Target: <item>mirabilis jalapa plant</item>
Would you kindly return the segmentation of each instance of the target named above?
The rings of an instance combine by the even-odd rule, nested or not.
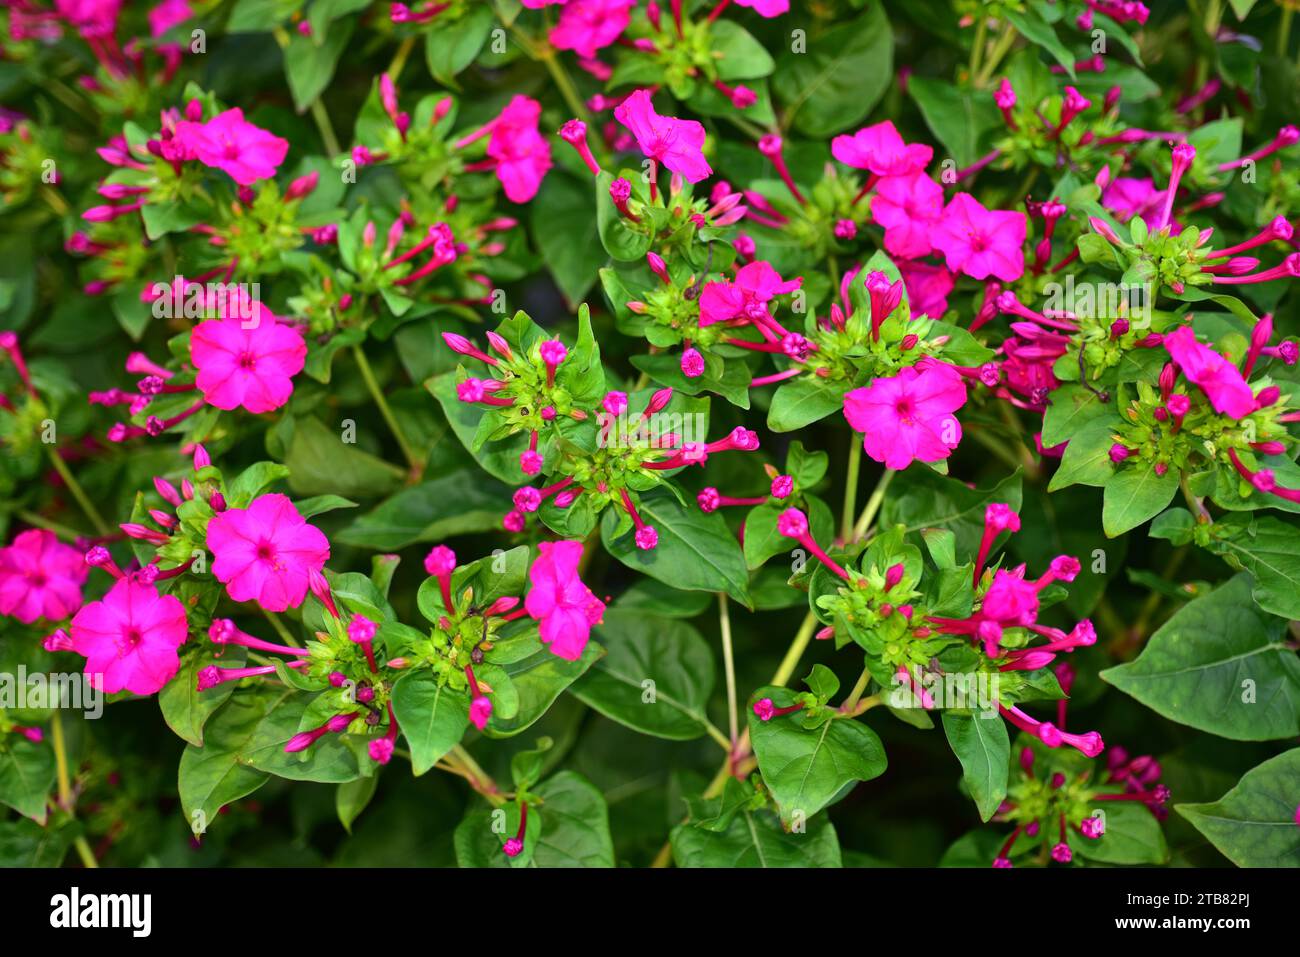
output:
[[[14,67],[0,114],[0,664],[0,864],[254,863],[247,846],[283,848],[277,862],[519,866],[881,866],[1300,865],[1300,714],[1297,401],[1300,153],[1291,96],[1298,68],[1290,2],[1175,7],[1079,0],[933,4],[727,0],[512,0],[391,3],[13,0],[0,12],[0,58]],[[63,707],[26,678],[84,673],[87,708]],[[285,73],[243,67],[251,41]],[[897,798],[956,791],[957,805]]]

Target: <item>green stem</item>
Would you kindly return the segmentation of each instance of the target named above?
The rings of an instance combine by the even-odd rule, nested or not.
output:
[[[777,686],[784,686],[790,679],[817,628],[818,621],[813,612],[809,610],[800,626],[786,654],[769,684]]]
[[[883,503],[883,499],[890,484],[896,474],[895,470],[885,469],[856,523],[852,531],[852,542],[860,539],[866,534]]]
[[[411,36],[403,40],[385,72],[395,85],[396,84],[415,43],[415,37]]]
[[[987,27],[987,18],[979,14],[977,20],[975,37],[972,45],[968,68],[969,76],[974,77],[978,74],[986,39]]]
[[[55,533],[58,537],[70,543],[75,542],[78,538],[82,537],[82,533],[65,525],[55,522],[28,510],[20,509],[14,513],[20,520],[35,527],[42,528]]]
[[[840,711],[846,713],[854,711],[871,680],[871,674],[869,669],[865,667],[847,698],[840,707]]]
[[[1179,485],[1183,495],[1190,509],[1195,516],[1198,523],[1207,524],[1212,521],[1212,517],[1201,499],[1194,495],[1190,488],[1187,471],[1180,471]]]
[[[328,156],[334,158],[341,154],[342,150],[336,136],[328,113],[319,97],[311,103],[310,111],[317,127]]]
[[[849,458],[846,471],[846,485],[842,511],[840,539],[847,542],[853,529],[854,516],[856,511],[856,500],[859,481],[862,452],[862,443],[857,432],[850,430],[850,443]]]
[[[726,593],[718,592],[720,629],[723,653],[728,702],[728,713],[730,736],[728,751],[733,751],[739,737],[736,682],[731,627]]]
[[[263,608],[262,611],[267,621],[271,624],[273,628],[284,643],[293,647],[302,647],[301,643],[293,637],[291,633],[279,617],[275,613]]]
[[[66,743],[60,713],[57,707],[52,713],[51,722],[52,747],[55,753],[57,790],[60,807],[70,815],[74,816],[74,804],[67,756]],[[74,840],[74,846],[84,866],[88,869],[98,868],[98,862],[84,836],[78,835]]]
[[[468,773],[471,784],[475,790],[493,804],[499,806],[505,803],[505,799],[495,782],[462,745],[456,744],[449,753]]]
[[[53,444],[46,446],[47,453],[55,469],[60,475],[68,489],[100,536],[107,536],[109,532],[109,527],[88,497],[80,484],[73,475]]]
[[[1279,58],[1285,58],[1289,44],[1289,37],[1294,11],[1288,7],[1283,7],[1279,31],[1276,48],[1276,53]]]
[[[1007,24],[974,84],[977,89],[982,89],[989,81],[993,73],[1003,58],[1015,43],[1017,32],[1013,26]]]
[[[423,469],[423,464],[402,429],[385,398],[372,369],[360,345],[353,345],[352,350],[354,358],[369,391],[408,463],[412,478],[418,478]]]

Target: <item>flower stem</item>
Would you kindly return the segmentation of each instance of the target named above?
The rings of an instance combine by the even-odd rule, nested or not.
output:
[[[397,83],[398,79],[413,48],[416,38],[412,36],[403,40],[385,72],[393,82]]]
[[[979,75],[975,78],[974,85],[978,90],[984,88],[1003,58],[1015,43],[1017,32],[1011,24],[1007,23],[1002,34],[985,63]]]
[[[42,528],[55,533],[59,538],[69,543],[73,543],[82,536],[80,532],[60,523],[47,519],[40,515],[29,510],[19,509],[14,514],[22,521],[35,527]]]
[[[301,643],[295,639],[291,633],[279,617],[275,613],[263,608],[262,613],[285,644],[295,647],[302,647]]]
[[[840,539],[847,542],[853,530],[853,519],[856,509],[857,490],[859,482],[862,451],[862,443],[856,431],[850,431],[850,443],[849,458],[846,473],[846,485],[842,513]]]
[[[373,371],[360,345],[353,345],[352,350],[355,361],[369,391],[408,463],[411,481],[417,481],[423,470],[423,464],[398,422],[381,390]]]
[[[860,539],[866,534],[877,514],[883,502],[884,497],[891,481],[897,473],[891,469],[885,469],[856,523],[852,530],[851,542]]]
[[[857,706],[871,679],[870,669],[865,667],[847,698],[839,708],[842,713],[852,712]]]
[[[60,807],[71,816],[74,814],[74,802],[69,771],[65,738],[60,713],[56,707],[51,716],[51,729],[52,745],[56,761],[56,773],[58,800]],[[93,852],[83,836],[78,835],[74,840],[74,846],[84,866],[88,869],[94,869],[99,866]]]
[[[310,111],[328,155],[331,159],[338,156],[342,151],[333,128],[328,113],[319,97],[311,103]]]
[[[462,745],[456,744],[447,757],[454,763],[464,768],[467,773],[467,778],[475,790],[491,803],[498,806],[504,804],[505,800],[494,780],[477,762]]]
[[[100,514],[53,445],[47,445],[46,449],[52,464],[79,505],[100,536],[105,536],[109,534],[109,528]]]
[[[728,700],[728,713],[730,736],[729,751],[733,751],[739,737],[738,722],[737,697],[732,636],[727,597],[725,593],[718,592],[720,629]]]

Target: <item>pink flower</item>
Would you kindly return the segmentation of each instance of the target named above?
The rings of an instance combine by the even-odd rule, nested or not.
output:
[[[187,0],[161,0],[163,1],[149,10],[148,17],[151,33],[155,38],[161,36],[173,27],[187,20],[193,16],[193,12]]]
[[[258,180],[272,178],[288,152],[288,141],[245,121],[241,108],[233,108],[217,115],[203,124],[181,119],[176,123],[175,138],[204,165],[225,171],[240,185],[250,185]]]
[[[1017,574],[1000,568],[996,573],[982,602],[980,616],[997,622],[1007,627],[1026,626],[1035,622],[1039,606],[1038,590],[1033,583],[1024,580],[1022,566]]]
[[[321,571],[330,554],[329,542],[320,530],[306,522],[285,495],[274,493],[260,496],[245,509],[229,509],[216,515],[208,524],[207,543],[214,556],[212,571],[218,580],[226,584],[231,598],[237,601],[255,601],[268,611],[281,611],[301,605],[307,593],[311,573]]]
[[[187,624],[184,606],[175,596],[159,594],[156,587],[124,578],[116,583],[104,597],[83,607],[72,620],[70,629],[74,650],[86,658],[85,672],[92,686],[110,694],[125,690],[141,695],[150,695],[160,690],[179,670],[178,648],[187,639]]]
[[[544,177],[552,164],[550,146],[538,131],[537,125],[541,109],[540,103],[526,96],[516,95],[492,124],[486,155],[497,161],[496,172],[508,200],[518,203],[528,202],[535,196]]]
[[[761,16],[767,18],[773,18],[789,11],[789,0],[736,0],[738,6],[747,7],[752,9]]]
[[[1257,404],[1254,394],[1236,366],[1213,349],[1198,342],[1191,326],[1183,326],[1165,335],[1162,341],[1171,357],[1186,377],[1203,391],[1216,411],[1239,420],[1256,410]]]
[[[594,58],[600,49],[614,43],[628,26],[631,8],[636,5],[636,0],[572,0],[565,7],[556,26],[549,33],[550,42],[556,49],[573,51],[581,57]]]
[[[300,334],[263,311],[255,324],[239,319],[215,319],[202,322],[193,330],[190,341],[191,359],[198,372],[196,384],[209,404],[226,411],[241,407],[252,413],[261,413],[279,408],[287,402],[293,390],[291,378],[303,368],[308,350]]]
[[[701,182],[713,173],[702,152],[705,138],[705,128],[698,122],[661,116],[654,111],[649,91],[639,89],[630,94],[615,110],[615,118],[632,133],[644,155],[661,163],[671,171],[679,173],[692,183]]]
[[[577,568],[583,552],[581,541],[540,542],[539,555],[530,568],[529,575],[532,585],[525,600],[527,614],[539,621],[539,637],[557,656],[574,662],[580,658],[589,638],[591,626],[601,621],[605,606],[579,578]]]
[[[122,0],[55,0],[55,10],[85,38],[102,38],[114,34]],[[8,7],[16,6],[12,4],[4,4]]]
[[[905,469],[915,460],[933,462],[947,458],[960,441],[961,428],[953,413],[964,405],[967,397],[965,384],[960,374],[947,364],[934,361],[901,369],[895,377],[874,379],[871,386],[852,390],[844,398],[844,412],[851,426],[864,434],[864,449],[871,458],[895,470]]]
[[[81,606],[81,588],[88,571],[82,552],[58,541],[54,533],[43,529],[31,529],[19,533],[10,545],[0,549],[0,614],[11,615],[27,625],[41,618],[50,621],[61,621]]]
[[[1026,238],[1026,220],[1023,212],[988,210],[968,193],[957,193],[949,203],[931,234],[932,246],[944,255],[949,269],[977,279],[984,279],[991,275],[1007,282],[1020,278],[1024,270],[1023,246]]]
[[[933,148],[924,144],[906,144],[891,121],[887,121],[862,129],[851,136],[841,135],[834,138],[831,147],[834,158],[848,166],[867,170],[879,176],[905,176],[924,170],[932,158]]]
[[[955,278],[945,267],[904,260],[898,266],[909,301],[912,316],[941,317],[948,309],[947,297],[954,288]]]
[[[483,730],[491,716],[493,708],[490,699],[482,695],[472,698],[470,709],[470,719],[478,730]]]
[[[894,256],[910,259],[927,255],[931,251],[930,232],[943,211],[944,204],[943,189],[922,171],[904,176],[888,176],[880,179],[871,206],[872,218],[885,229],[884,242],[886,250]]]
[[[766,304],[776,296],[793,292],[801,286],[802,278],[785,281],[767,261],[756,261],[739,268],[734,284],[725,280],[708,283],[700,295],[700,327],[735,319],[764,319],[770,315]]]
[[[1108,184],[1102,196],[1102,205],[1116,215],[1121,222],[1126,222],[1139,215],[1149,227],[1154,227],[1159,220],[1165,197],[1165,191],[1156,189],[1152,178],[1142,178],[1117,177]]]

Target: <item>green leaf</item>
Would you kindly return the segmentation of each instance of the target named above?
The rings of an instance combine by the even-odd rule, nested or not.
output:
[[[719,513],[706,514],[697,508],[685,508],[669,492],[657,490],[642,495],[638,510],[643,520],[658,531],[658,547],[647,550],[637,548],[631,533],[615,537],[619,522],[613,508],[606,511],[602,527],[602,539],[607,550],[624,565],[680,589],[707,591],[723,590],[747,607],[753,606],[748,589],[748,573],[741,548]]]
[[[565,175],[554,173],[545,179],[538,194],[532,202],[529,217],[530,229],[539,254],[571,308],[581,301],[596,281],[599,269],[604,266],[609,258],[599,242],[596,213],[592,195],[588,187]]]
[[[444,85],[459,89],[453,78],[471,64],[478,55],[488,37],[495,19],[492,8],[489,4],[482,3],[471,6],[465,16],[448,24],[440,24],[426,33],[426,62],[433,77]]]
[[[787,432],[799,430],[834,413],[842,411],[844,392],[817,379],[800,376],[781,384],[773,395],[767,422],[768,427],[776,432]]]
[[[745,810],[735,816],[726,830],[720,833],[690,824],[679,825],[671,832],[671,843],[674,860],[680,867],[723,868],[839,868],[842,864],[837,834],[825,815],[809,820],[803,831],[786,831],[777,816],[769,811],[753,811]]]
[[[1073,79],[1075,58],[1058,37],[1054,27],[1031,9],[1020,11],[1009,9],[1005,11],[1006,18],[1026,39],[1045,48],[1066,70]]]
[[[341,734],[328,733],[304,752],[290,753],[283,750],[288,741],[300,732],[323,723],[310,714],[311,723],[304,728],[304,718],[316,696],[295,690],[283,691],[273,701],[248,742],[240,749],[241,760],[258,770],[291,780],[327,783],[341,783],[355,779],[360,773],[355,754],[343,741]]]
[[[1081,427],[1109,411],[1112,406],[1102,402],[1095,393],[1078,384],[1065,384],[1051,392],[1049,404],[1043,418],[1042,441],[1044,446],[1053,447],[1063,442],[1071,441]]]
[[[399,491],[334,536],[334,542],[383,551],[394,551],[419,542],[436,542],[459,535],[498,530],[502,516],[512,507],[508,488],[486,476],[476,468],[465,468]]]
[[[1047,489],[1052,493],[1075,484],[1104,487],[1115,474],[1115,467],[1108,455],[1114,442],[1112,434],[1119,421],[1118,417],[1105,415],[1090,419],[1079,427],[1070,438],[1059,465]]]
[[[1154,469],[1144,464],[1119,470],[1104,485],[1102,524],[1106,537],[1115,537],[1135,528],[1163,511],[1179,490],[1179,472],[1171,467],[1163,476],[1157,475]]]
[[[1082,857],[1097,862],[1118,865],[1162,864],[1168,861],[1169,853],[1160,823],[1147,807],[1135,802],[1115,801],[1097,801],[1093,811],[1103,814],[1104,832],[1099,839],[1088,839],[1076,834],[1069,834],[1068,842],[1072,849]]]
[[[33,742],[17,734],[6,735],[5,749],[0,751],[0,802],[39,824],[45,824],[50,794],[56,779],[56,765],[50,744]]]
[[[714,22],[709,28],[709,48],[717,60],[717,71],[720,79],[726,81],[757,79],[771,75],[776,65],[763,45],[735,21],[723,19]]]
[[[1300,551],[1296,550],[1300,537],[1300,528],[1269,515],[1252,516],[1247,514],[1230,516],[1213,527],[1215,537],[1211,542],[1210,549],[1233,559],[1254,576],[1253,598],[1265,610],[1289,620],[1300,620]],[[1220,532],[1227,534],[1219,538]]]
[[[457,828],[454,839],[457,862],[461,867],[609,868],[615,866],[613,845],[609,830],[608,811],[604,797],[587,779],[573,771],[561,771],[532,790],[543,801],[529,806],[524,853],[512,860],[501,851],[502,844],[517,833],[519,818],[515,804],[498,810],[482,809],[469,813]],[[496,824],[504,810],[504,827]]]
[[[203,746],[187,745],[179,764],[178,787],[182,807],[193,831],[202,834],[224,806],[255,791],[268,780],[269,775],[250,766],[242,755],[274,699],[269,694],[243,693],[231,698],[206,722]]]
[[[333,77],[339,60],[351,37],[355,25],[351,20],[332,23],[322,43],[317,36],[305,36],[295,32],[284,52],[285,72],[296,110],[303,114],[324,91]]]
[[[1216,802],[1175,805],[1175,810],[1194,825],[1223,855],[1240,867],[1300,867],[1300,828],[1296,822],[1296,785],[1300,778],[1300,747],[1274,757],[1246,773],[1234,788]]]
[[[887,760],[879,738],[866,725],[852,719],[832,719],[813,729],[806,728],[795,718],[784,716],[763,722],[750,708],[749,727],[755,755],[764,781],[778,804],[783,822],[789,823],[797,813],[806,821],[837,798],[848,785],[877,777],[886,770]],[[794,696],[788,689],[768,687],[755,692],[753,699],[770,698],[780,707],[790,706]]]
[[[203,723],[227,701],[235,689],[237,682],[224,682],[213,688],[201,692],[197,690],[198,673],[208,666],[239,667],[245,663],[246,649],[241,646],[232,645],[224,647],[206,641],[189,649],[183,656],[178,674],[158,693],[158,700],[164,719],[173,732],[190,744],[203,747]]]
[[[893,37],[882,7],[872,3],[862,14],[811,38],[808,49],[783,53],[772,81],[774,91],[785,106],[785,122],[808,137],[823,138],[851,127],[867,116],[893,81]]]
[[[311,416],[297,419],[284,463],[289,467],[289,486],[296,495],[338,494],[351,498],[374,498],[391,492],[401,481],[400,471],[383,460],[343,441],[341,435]]]
[[[652,243],[651,234],[634,228],[621,214],[610,198],[609,189],[615,178],[612,174],[602,171],[595,179],[595,203],[597,215],[596,223],[601,242],[606,251],[613,259],[623,262],[637,262],[643,260]],[[641,174],[626,173],[624,177],[633,185],[633,196],[637,199],[637,187]]]
[[[908,92],[915,99],[927,125],[937,140],[946,148],[954,162],[960,167],[970,166],[985,153],[983,140],[990,132],[1003,128],[1003,122],[991,93],[965,90],[950,82],[936,78],[918,75],[909,78]]]
[[[68,828],[43,827],[26,818],[17,820],[0,822],[0,868],[58,868],[66,856],[72,838]]]
[[[673,740],[692,740],[707,732],[706,706],[714,683],[714,662],[708,646],[695,628],[684,622],[648,616],[640,612],[606,610],[603,623],[592,632],[608,652],[572,688],[573,695],[609,718],[642,733]]]
[[[963,767],[965,781],[983,821],[988,822],[1006,796],[1010,751],[1010,743],[1005,724],[999,714],[989,719],[977,714],[966,715],[945,709],[941,716],[944,730],[953,751]]]
[[[353,781],[341,783],[336,790],[336,808],[340,822],[348,833],[352,833],[352,824],[374,797],[380,775],[376,774],[360,777]]]
[[[402,732],[410,747],[412,769],[416,777],[423,774],[460,742],[469,724],[469,695],[467,691],[456,691],[441,683],[433,672],[423,669],[410,672],[399,678],[392,688],[392,706]]]
[[[481,407],[460,401],[456,393],[456,374],[452,372],[433,377],[424,383],[426,389],[437,399],[452,430],[465,448],[488,474],[510,485],[516,485],[525,477],[520,468],[519,456],[527,447],[527,437],[523,432],[502,441],[493,441],[476,450],[474,441],[486,411]]]
[[[499,642],[486,658],[489,662],[501,664],[518,696],[518,708],[510,717],[494,712],[484,732],[491,738],[505,738],[519,734],[541,718],[560,694],[587,671],[605,652],[596,641],[589,641],[577,662],[562,659],[543,646],[533,630],[521,637]]]
[[[1286,641],[1285,622],[1260,610],[1252,600],[1250,576],[1239,575],[1210,593],[1188,603],[1154,633],[1138,659],[1102,672],[1103,679],[1169,719],[1234,740],[1272,740],[1300,735],[1300,662]]]
[[[956,559],[963,563],[975,557],[983,534],[985,510],[989,503],[1003,503],[1018,511],[1022,500],[1022,482],[1019,470],[989,489],[971,489],[964,483],[938,474],[927,468],[915,466],[891,483],[882,506],[879,524],[882,528],[902,523],[909,532],[931,527],[947,528],[956,535]]]

